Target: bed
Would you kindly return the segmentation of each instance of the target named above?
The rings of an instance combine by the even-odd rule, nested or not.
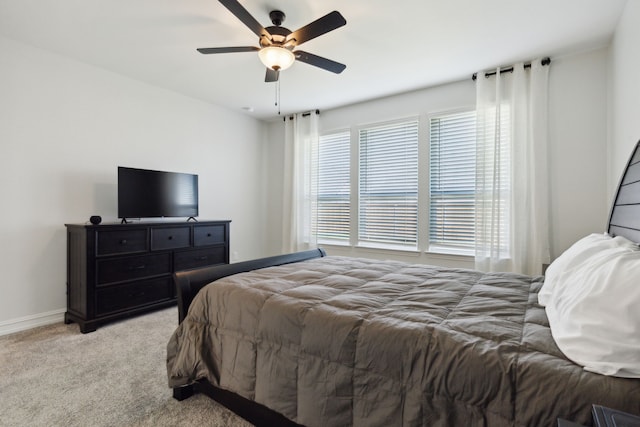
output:
[[[176,399],[182,400],[197,391],[209,395],[256,425],[365,426],[553,426],[560,417],[590,426],[593,403],[640,415],[640,380],[638,342],[640,323],[617,327],[617,322],[637,320],[637,310],[622,305],[614,330],[607,322],[596,322],[596,332],[631,337],[614,339],[613,346],[621,345],[626,353],[620,365],[606,364],[608,347],[592,344],[601,359],[581,361],[592,356],[588,339],[579,347],[573,334],[578,317],[552,328],[566,312],[576,312],[597,302],[592,317],[602,310],[595,295],[603,289],[599,274],[624,260],[637,261],[640,251],[634,242],[640,241],[640,153],[637,145],[623,175],[610,215],[608,234],[587,237],[552,264],[547,278],[409,264],[401,262],[327,256],[321,249],[175,274],[181,322],[167,345],[168,380]],[[593,294],[585,294],[581,277],[594,282]],[[630,287],[624,278],[610,287]],[[640,277],[640,267],[631,266],[632,277]],[[540,305],[544,294],[551,302]],[[576,310],[566,304],[580,304]],[[596,245],[607,246],[594,252]]]

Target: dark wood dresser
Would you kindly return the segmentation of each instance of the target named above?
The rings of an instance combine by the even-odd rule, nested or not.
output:
[[[199,267],[229,263],[229,237],[230,221],[166,222],[92,225],[80,224],[66,224],[67,232],[67,309],[64,323],[77,322],[82,333],[93,332],[99,324],[176,304],[176,295],[172,278],[173,272]]]

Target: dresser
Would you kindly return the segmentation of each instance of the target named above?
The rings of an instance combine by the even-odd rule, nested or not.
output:
[[[176,304],[176,294],[173,282],[173,273],[198,267],[229,263],[229,235],[230,221],[166,222],[91,225],[83,224],[66,224],[67,234],[67,310],[65,314],[65,323],[77,322],[82,333],[95,331],[100,324]]]

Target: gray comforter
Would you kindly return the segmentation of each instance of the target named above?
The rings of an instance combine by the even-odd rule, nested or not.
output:
[[[229,276],[205,287],[194,300],[185,319],[168,342],[167,367],[170,387],[184,386],[204,377],[213,384],[270,407],[297,423],[313,426],[553,426],[559,416],[589,425],[592,402],[640,414],[640,381],[608,377],[587,372],[565,358],[553,342],[544,309],[537,305],[537,294],[543,279],[511,274],[485,274],[474,271],[395,262],[337,257],[329,257]]]

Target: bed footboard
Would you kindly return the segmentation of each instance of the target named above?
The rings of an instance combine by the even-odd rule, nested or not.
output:
[[[186,317],[190,305],[198,291],[209,283],[224,277],[243,272],[251,271],[256,269],[293,263],[326,256],[326,252],[321,248],[311,250],[275,256],[252,260],[236,263],[177,272],[174,275],[174,281],[176,288],[179,313],[179,323]]]
[[[189,306],[200,289],[218,279],[235,274],[273,266],[288,264],[326,256],[326,252],[320,248],[306,251],[269,257],[237,263],[196,269],[174,273],[174,281],[176,288],[179,313],[179,322],[183,321],[187,314]],[[173,389],[173,397],[180,401],[188,398],[195,393],[203,393],[222,404],[247,420],[258,426],[266,425],[298,426],[281,415],[263,406],[234,394],[215,387],[203,380],[197,383]]]

